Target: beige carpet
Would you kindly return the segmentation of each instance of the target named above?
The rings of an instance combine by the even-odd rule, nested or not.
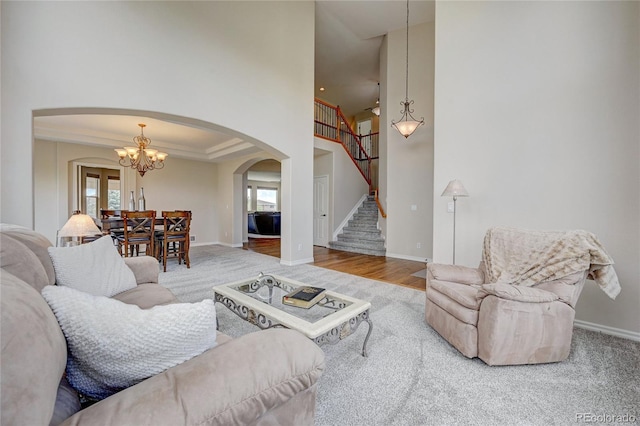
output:
[[[362,325],[352,335],[334,345],[321,346],[326,356],[326,369],[318,384],[316,426],[429,425],[562,425],[581,423],[579,415],[628,415],[640,422],[640,343],[575,328],[570,357],[561,363],[518,366],[490,367],[478,359],[465,358],[424,322],[424,292],[308,265],[282,266],[277,258],[223,246],[201,246],[191,248],[192,269],[171,261],[167,272],[160,274],[160,283],[169,288],[183,301],[196,301],[212,296],[212,286],[255,276],[261,271],[285,276],[370,301],[373,330],[367,346],[369,358],[359,355],[368,326]],[[243,321],[225,307],[217,304],[220,331],[235,337],[259,330],[255,326]]]

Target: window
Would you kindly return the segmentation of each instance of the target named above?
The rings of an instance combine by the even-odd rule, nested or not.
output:
[[[121,183],[119,170],[79,165],[78,192],[78,202],[80,211],[96,219],[100,217],[100,210],[104,209],[117,210],[121,208]]]
[[[251,211],[252,209],[252,186],[247,186],[247,211]]]
[[[94,218],[98,218],[98,202],[100,190],[100,175],[87,174],[85,178],[85,202],[86,214]]]
[[[121,201],[120,180],[118,176],[108,176],[108,194],[107,192],[108,200],[108,210],[116,210],[120,209]]]
[[[277,199],[278,191],[276,188],[268,188],[258,187],[257,192],[257,211],[278,211]]]

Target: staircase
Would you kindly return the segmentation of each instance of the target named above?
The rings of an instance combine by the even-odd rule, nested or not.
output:
[[[378,208],[375,200],[373,196],[368,196],[349,221],[347,226],[343,228],[342,233],[338,235],[338,240],[329,242],[329,247],[332,249],[358,253],[377,256],[386,256],[385,242],[381,235],[381,231],[377,228],[378,216]]]
[[[378,134],[371,135],[367,135],[367,149],[362,145],[361,137],[355,134],[348,121],[338,106],[333,106],[315,98],[314,108],[315,110],[315,126],[314,135],[335,142],[341,143],[344,148],[363,177],[369,186],[370,191],[373,188],[371,164],[373,160],[372,155],[375,151],[377,160],[378,146]]]

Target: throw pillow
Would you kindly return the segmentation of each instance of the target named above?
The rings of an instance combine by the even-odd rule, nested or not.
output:
[[[93,295],[110,297],[119,293],[136,287],[136,279],[131,269],[127,266],[114,245],[111,236],[104,236],[90,243],[72,247],[49,247],[48,252],[54,266],[57,284],[61,286],[67,286]]]
[[[67,340],[69,355],[67,359],[67,378],[70,384],[81,393],[91,398],[102,399],[196,356],[216,345],[216,318],[214,302],[208,299],[198,303],[180,303],[158,306],[148,309],[144,309],[102,296],[95,296],[66,287],[46,286],[41,293],[53,311]]]

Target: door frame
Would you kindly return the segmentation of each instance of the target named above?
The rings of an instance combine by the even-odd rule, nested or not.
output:
[[[72,165],[72,169],[70,199],[70,210],[69,215],[75,210],[81,210],[81,201],[82,195],[80,186],[81,172],[82,167],[111,169],[120,171],[120,182],[121,200],[120,209],[122,209],[127,199],[126,195],[128,190],[135,190],[135,187],[131,188],[131,181],[135,182],[135,175],[132,180],[128,172],[132,169],[117,165],[86,161],[80,159],[71,161]]]

